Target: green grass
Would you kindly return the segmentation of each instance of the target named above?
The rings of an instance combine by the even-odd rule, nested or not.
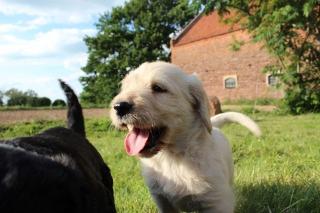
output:
[[[254,137],[244,128],[236,124],[224,127],[223,131],[232,143],[235,166],[235,189],[237,200],[236,212],[253,212],[278,213],[282,212],[311,213],[320,212],[320,114],[310,114],[298,116],[284,115],[278,115],[274,113],[265,113],[257,112],[251,116],[259,123],[264,135],[258,139]],[[110,167],[113,175],[116,204],[118,212],[138,213],[143,212],[157,212],[143,181],[140,171],[138,159],[126,155],[123,148],[123,140],[125,133],[114,130],[109,121],[103,120],[86,120],[87,135],[89,139],[96,147]],[[44,121],[9,125],[0,125],[0,138],[10,138],[20,136],[30,135],[56,125],[63,125],[64,121]]]
[[[247,99],[229,100],[225,100],[223,101],[223,105],[255,105],[253,104],[260,105],[279,105],[284,100],[279,99],[267,98],[258,98],[254,100]]]
[[[271,114],[258,115],[259,113],[254,116],[263,130],[263,136],[258,140],[252,137],[248,132],[238,125],[231,125],[223,129],[232,143],[234,156],[236,174],[235,175],[235,182],[238,204],[237,208],[239,212],[320,212],[320,141],[320,114],[313,114],[298,116],[278,116]]]

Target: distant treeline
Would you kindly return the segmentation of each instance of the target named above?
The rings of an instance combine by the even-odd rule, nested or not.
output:
[[[47,97],[39,97],[37,93],[33,90],[21,91],[17,89],[13,88],[6,91],[0,91],[0,106],[5,106],[3,105],[10,106],[19,106],[38,107],[59,106],[66,106],[66,104],[64,100],[60,99],[54,100],[53,102]]]

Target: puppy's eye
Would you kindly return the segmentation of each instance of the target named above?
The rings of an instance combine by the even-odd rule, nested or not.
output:
[[[168,91],[164,88],[156,84],[153,84],[151,88],[153,92],[160,93],[164,93]]]

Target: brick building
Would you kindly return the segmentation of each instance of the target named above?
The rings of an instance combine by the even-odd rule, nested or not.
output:
[[[232,26],[222,23],[217,13],[212,13],[208,15],[199,15],[177,36],[171,42],[171,61],[189,73],[197,73],[198,77],[202,80],[208,96],[216,96],[222,100],[250,99],[261,98],[281,98],[284,94],[274,86],[276,79],[274,76],[262,73],[263,66],[264,67],[272,62],[272,57],[263,49],[261,44],[254,43],[250,41],[250,35],[245,31],[240,29],[240,25]]]

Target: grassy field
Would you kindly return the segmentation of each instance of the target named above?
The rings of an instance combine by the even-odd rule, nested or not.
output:
[[[23,109],[9,108],[5,109],[5,108],[0,109],[0,124],[17,123],[25,122],[40,121],[44,121],[61,120],[65,119],[67,111],[66,109],[60,108],[51,109],[47,108],[29,108]],[[87,118],[100,118],[107,117],[108,115],[108,109],[104,108],[92,108],[90,109],[83,109],[84,116]]]
[[[290,212],[303,213],[320,212],[320,114],[310,114],[298,116],[278,115],[274,113],[257,113],[251,116],[258,122],[262,129],[264,135],[258,139],[254,137],[244,128],[235,124],[224,127],[223,131],[232,143],[235,166],[235,189],[237,200],[236,212],[243,213],[251,212],[255,213],[262,212],[271,213]],[[116,205],[119,212],[137,213],[146,212],[156,212],[156,208],[150,197],[141,177],[138,160],[125,154],[123,147],[123,140],[125,133],[116,131],[107,119],[87,119],[86,123],[88,139],[94,144],[110,167],[114,178]],[[64,121],[41,121],[13,124],[0,124],[0,139],[31,135],[52,126],[63,125]]]
[[[42,121],[62,120],[65,119],[66,113],[66,108],[58,108],[40,107],[36,108],[24,107],[0,107],[0,124],[17,123],[25,122]],[[241,110],[250,113],[254,111],[259,111],[268,112],[274,110],[276,107],[273,105],[258,105],[254,107],[251,105],[224,105],[222,110],[233,111],[237,111]],[[85,118],[100,118],[107,117],[109,112],[107,108],[84,108],[83,111]]]

